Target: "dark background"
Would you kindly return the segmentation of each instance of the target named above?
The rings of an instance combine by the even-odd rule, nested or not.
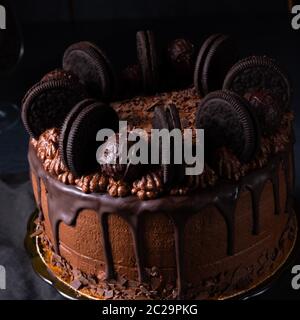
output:
[[[21,100],[27,89],[41,78],[47,71],[61,66],[61,60],[64,50],[70,43],[81,40],[91,40],[106,50],[112,61],[120,67],[136,60],[135,47],[135,33],[138,29],[151,28],[155,30],[162,42],[182,36],[188,37],[198,48],[206,36],[214,32],[231,33],[239,42],[241,57],[253,54],[266,54],[274,57],[287,71],[290,76],[294,91],[292,106],[296,115],[295,130],[297,142],[300,136],[300,122],[297,109],[300,102],[300,75],[299,70],[300,44],[300,31],[292,31],[288,0],[265,1],[259,0],[245,1],[219,1],[215,0],[203,1],[150,1],[132,0],[88,1],[54,0],[50,1],[32,0],[20,0],[13,3],[18,17],[24,41],[24,56],[14,72],[0,78],[0,101],[10,101],[20,106]],[[5,265],[7,272],[7,290],[0,292],[0,299],[61,299],[56,291],[39,279],[32,270],[29,259],[24,250],[23,241],[29,216],[34,209],[34,202],[28,176],[28,166],[26,157],[28,137],[20,121],[13,128],[0,135],[0,265]],[[259,299],[300,299],[300,291],[292,290],[290,284],[292,276],[289,267],[268,292],[262,295]],[[295,150],[297,171],[296,186],[296,199],[299,194],[299,175],[300,143],[296,143]],[[7,4],[0,0],[0,4]],[[300,262],[299,257],[295,264]]]
[[[80,0],[54,0],[50,1],[32,0],[25,0],[23,1],[15,1],[15,5],[18,11],[19,17],[24,21],[42,22],[57,21],[67,21],[73,18],[78,21],[131,19],[160,19],[170,17],[175,17],[204,16],[208,14],[219,14],[223,15],[230,14],[247,14],[251,12],[253,14],[266,14],[282,13],[286,11],[289,5],[289,0],[263,1],[254,0],[250,1],[222,0],[224,1],[214,0],[205,1],[197,0],[176,1],[170,0],[165,0],[161,1],[157,0],[126,0],[112,0],[108,1],[100,0],[90,0],[86,1]]]

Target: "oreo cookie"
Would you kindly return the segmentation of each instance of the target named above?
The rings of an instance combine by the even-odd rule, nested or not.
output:
[[[32,137],[37,139],[45,130],[54,127],[59,128],[63,122],[66,116],[76,103],[86,97],[86,92],[83,86],[79,82],[64,77],[61,79],[57,78],[55,79],[43,80],[32,87],[27,93],[23,99],[21,116],[25,127],[28,132]]]
[[[221,89],[227,72],[230,68],[237,60],[237,49],[234,41],[229,35],[213,34],[205,40],[199,51],[196,62],[194,73],[194,85],[200,95],[204,96],[210,92]]]
[[[137,55],[142,74],[144,92],[148,93],[154,92],[158,89],[159,81],[159,56],[157,50],[154,34],[152,31],[146,30],[148,31],[138,31],[136,35],[137,51]]]
[[[271,92],[273,96],[277,98],[281,106],[282,110],[286,110],[290,107],[291,91],[289,81],[286,74],[279,67],[275,60],[265,56],[251,56],[236,63],[229,71],[224,81],[223,88],[226,89],[231,90],[243,96],[249,93],[261,90],[267,90]]]
[[[72,72],[77,75],[81,82],[85,85],[90,96],[106,101],[112,100],[116,93],[116,77],[111,63],[105,53],[93,43],[84,41],[76,43],[67,48],[63,57],[63,69]]]
[[[105,128],[111,129],[117,132],[118,128],[118,117],[115,111],[107,105],[101,102],[84,101],[67,117],[65,122],[61,131],[60,146],[61,154],[67,166],[76,177],[96,171],[99,166],[96,159],[96,151],[99,146],[99,142],[96,141],[96,136],[98,131]]]
[[[60,129],[59,146],[59,150],[63,163],[68,167],[66,148],[65,147],[67,144],[69,133],[73,124],[79,113],[87,107],[96,102],[95,100],[91,99],[85,99],[76,104],[66,117]]]
[[[199,103],[196,116],[196,127],[199,129],[204,129],[205,139],[205,152],[209,161],[213,162],[213,152],[217,149],[223,146],[227,147],[238,157],[241,162],[250,162],[255,156],[260,144],[260,131],[257,120],[247,100],[233,92],[225,90],[223,91],[216,91],[209,94]]]
[[[120,97],[123,99],[129,98],[135,96],[140,92],[142,91],[142,76],[140,66],[139,64],[132,64],[134,65],[129,65],[124,69],[121,71],[119,79],[119,83],[120,83],[118,95]]]
[[[162,139],[160,139],[159,144],[160,155],[160,159],[163,175],[163,180],[164,184],[168,186],[172,184],[181,182],[184,176],[184,165],[174,164],[174,151],[175,145],[173,139],[170,139],[170,151],[162,144]],[[181,123],[178,110],[174,104],[166,105],[156,106],[154,110],[154,114],[153,118],[152,127],[155,129],[166,129],[170,131],[174,129],[182,129]],[[170,164],[166,163],[168,159],[170,159]]]

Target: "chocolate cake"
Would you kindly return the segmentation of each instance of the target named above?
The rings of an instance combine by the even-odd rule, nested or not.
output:
[[[263,283],[274,275],[286,261],[292,250],[297,236],[297,223],[293,207],[294,172],[293,137],[293,114],[290,108],[290,88],[286,75],[273,59],[266,57],[250,57],[242,60],[222,58],[233,51],[233,42],[230,37],[218,34],[209,37],[199,49],[198,56],[194,54],[194,45],[186,39],[176,39],[159,50],[154,32],[142,31],[137,34],[137,63],[118,73],[106,54],[95,45],[86,42],[73,45],[65,51],[63,65],[65,70],[57,70],[46,75],[24,98],[22,118],[31,137],[28,154],[33,190],[39,214],[34,235],[41,259],[56,277],[82,295],[95,299],[224,299],[243,294]],[[121,133],[113,140],[104,141],[103,163],[97,163],[96,151],[100,144],[96,139],[96,132],[104,127],[117,131],[119,119],[128,121],[129,129],[144,128],[149,139],[151,128],[168,129],[205,129],[205,158],[204,171],[198,175],[182,175],[187,164],[168,163],[148,164],[111,164],[107,159],[123,148]],[[164,156],[165,146],[159,145],[160,161]]]

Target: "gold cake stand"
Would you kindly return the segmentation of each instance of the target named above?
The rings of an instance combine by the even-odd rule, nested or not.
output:
[[[31,215],[28,221],[26,236],[25,235],[24,243],[26,250],[30,257],[33,268],[37,275],[54,288],[65,298],[72,300],[79,300],[96,299],[71,287],[68,283],[54,275],[52,271],[48,267],[46,262],[42,254],[39,236],[33,237],[30,236],[35,232],[35,225],[34,221],[38,218],[38,209],[31,214]],[[277,268],[271,276],[260,284],[246,290],[235,295],[222,298],[220,300],[230,299],[247,300],[258,296],[269,290],[280,277],[284,271],[288,270],[291,267],[297,256],[297,249],[300,248],[300,229],[298,224],[299,220],[296,214],[294,214],[294,221],[296,229],[296,236],[291,249],[286,259],[279,268]]]

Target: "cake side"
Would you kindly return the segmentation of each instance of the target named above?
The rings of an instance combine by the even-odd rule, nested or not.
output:
[[[122,278],[135,281],[136,286],[150,279],[146,270],[150,270],[154,267],[159,270],[161,284],[160,289],[169,288],[177,296],[178,284],[182,286],[181,290],[188,298],[220,298],[233,295],[256,285],[267,278],[283,263],[292,247],[295,235],[292,210],[287,201],[291,195],[287,193],[287,184],[291,184],[291,180],[286,178],[293,174],[292,163],[292,151],[279,160],[270,161],[269,167],[273,167],[273,161],[277,164],[273,169],[278,177],[278,200],[274,199],[274,184],[270,183],[271,178],[264,168],[252,173],[254,180],[261,181],[262,187],[258,202],[259,214],[255,218],[253,210],[253,197],[246,187],[249,183],[245,176],[245,184],[236,182],[224,202],[233,197],[239,184],[240,191],[230,225],[230,220],[216,208],[216,197],[221,198],[225,186],[215,187],[206,194],[202,192],[182,197],[166,197],[145,202],[138,199],[121,198],[114,199],[107,195],[95,194],[85,194],[71,186],[66,186],[45,172],[32,147],[29,155],[33,185],[37,202],[41,199],[41,206],[44,218],[45,234],[53,246],[58,242],[58,252],[71,266],[96,279],[102,275],[103,279],[99,286],[104,285],[105,276],[114,274],[113,278]],[[132,215],[140,216],[139,229],[134,231],[132,221],[127,217]],[[176,242],[176,217],[182,226],[185,221],[185,227]],[[62,213],[56,225],[53,215],[57,217],[57,211],[48,211],[55,206],[51,202],[60,204],[55,209]],[[104,211],[110,214],[104,222],[102,215]],[[176,244],[182,252],[176,255]],[[75,208],[69,205],[82,201]],[[92,209],[91,205],[94,201],[98,204]],[[183,268],[184,274],[179,274],[179,268]],[[68,205],[64,210],[63,202]],[[110,247],[110,256],[106,247]],[[113,264],[108,269],[108,262]],[[158,292],[156,298],[162,297]],[[117,294],[115,298],[123,298]],[[39,197],[39,182],[41,193]],[[103,222],[108,228],[103,228]],[[175,216],[178,208],[178,217]]]

